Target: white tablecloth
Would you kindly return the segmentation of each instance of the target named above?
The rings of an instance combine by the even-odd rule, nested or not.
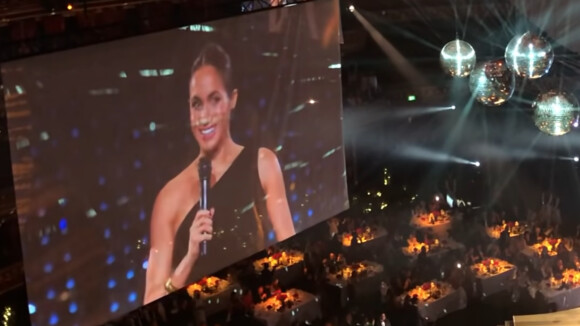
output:
[[[372,248],[372,247],[380,244],[380,241],[376,241],[380,239],[381,239],[387,235],[387,231],[383,228],[379,228],[375,230],[375,232],[374,236],[372,239],[362,243],[356,244],[354,238],[351,242],[351,246],[345,246],[343,243],[343,247],[345,250],[349,250],[353,248],[358,248],[363,247],[368,248]]]
[[[449,217],[449,218],[443,221],[432,224],[428,223],[428,214],[416,216],[411,219],[410,225],[415,228],[424,230],[435,235],[440,239],[444,239],[448,237],[448,232],[452,225],[452,221],[453,217]],[[425,220],[422,219],[425,218]]]
[[[286,287],[292,284],[293,281],[300,277],[303,273],[304,268],[303,253],[295,251],[289,251],[292,256],[298,257],[293,264],[285,266],[279,265],[275,266],[273,273],[275,278],[277,278],[282,286]],[[256,273],[260,274],[263,268],[262,265],[263,263],[268,262],[268,258],[264,258],[258,260],[254,262],[254,268]]]
[[[446,242],[445,246],[436,248],[427,252],[427,256],[432,259],[437,260],[447,253],[451,251],[458,250],[462,250],[466,247],[462,244],[457,242],[450,238],[447,239],[443,241],[447,241]],[[404,255],[411,258],[414,261],[417,257],[419,253],[418,251],[416,254],[408,252],[408,247],[404,247],[400,249]]]
[[[478,277],[481,281],[483,296],[489,296],[494,294],[500,292],[509,287],[510,282],[513,278],[516,271],[516,267],[514,267],[502,273],[490,276],[484,277]]]
[[[283,311],[279,312],[272,310],[268,310],[265,304],[263,303],[256,305],[254,312],[256,318],[265,322],[267,326],[290,326],[292,323],[297,322],[301,323],[307,321],[312,321],[322,316],[318,298],[312,294],[296,289],[292,289],[286,292],[291,293],[297,292],[299,294],[300,302],[298,302],[290,309],[286,309]]]
[[[433,322],[451,313],[465,308],[466,302],[461,302],[467,299],[462,300],[461,295],[459,291],[452,291],[452,292],[443,297],[436,300],[427,302],[428,303],[419,302],[418,306],[418,310],[421,317],[428,321]]]
[[[281,285],[285,287],[291,284],[296,280],[300,278],[303,274],[304,267],[304,263],[305,262],[301,261],[287,267],[279,267],[275,269],[274,273],[274,277],[278,279]]]
[[[227,310],[230,300],[231,293],[235,291],[240,294],[242,288],[237,284],[234,283],[229,285],[228,287],[219,292],[209,295],[202,292],[201,297],[203,301],[205,311],[207,316],[220,312]]]
[[[349,298],[348,286],[351,281],[337,278],[335,274],[331,274],[327,275],[330,285],[340,289],[341,300],[341,304],[344,308],[348,302],[348,301],[368,295],[379,291],[381,281],[380,276],[384,269],[383,266],[375,262],[365,261],[362,263],[370,267],[373,271],[373,273],[367,274],[367,276],[363,278],[359,278],[353,281],[354,293],[355,298]]]
[[[576,288],[568,290],[556,290],[549,288],[545,288],[540,290],[545,297],[547,302],[555,304],[558,310],[563,310],[573,308],[580,307],[580,287],[576,287]]]

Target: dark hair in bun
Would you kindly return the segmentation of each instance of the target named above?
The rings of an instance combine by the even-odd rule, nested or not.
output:
[[[232,73],[231,60],[229,54],[219,45],[212,43],[205,46],[195,60],[192,66],[191,73],[192,75],[203,66],[208,65],[214,67],[220,74],[227,91],[230,93],[233,91],[232,78]]]

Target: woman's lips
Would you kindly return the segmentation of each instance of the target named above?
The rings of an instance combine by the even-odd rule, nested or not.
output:
[[[209,125],[211,126],[202,127],[198,128],[203,140],[207,140],[211,138],[215,133],[216,129],[216,126],[214,125]]]

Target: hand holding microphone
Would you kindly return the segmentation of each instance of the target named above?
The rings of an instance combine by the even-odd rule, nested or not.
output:
[[[198,170],[200,185],[200,197],[199,206],[200,212],[203,211],[208,212],[208,194],[210,186],[211,172],[212,169],[211,165],[211,161],[205,157],[200,157],[198,165]],[[207,254],[207,241],[211,239],[211,232],[203,231],[202,235],[207,237],[209,234],[209,239],[202,241],[200,250],[203,257]],[[213,218],[213,209],[210,215]]]

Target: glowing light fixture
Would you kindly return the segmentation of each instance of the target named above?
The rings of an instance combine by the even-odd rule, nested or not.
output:
[[[440,63],[444,71],[449,75],[453,77],[467,77],[475,67],[476,61],[476,53],[472,46],[468,42],[457,39],[448,43],[441,49],[440,56]]]
[[[543,132],[550,135],[557,136],[563,135],[571,131],[573,125],[578,119],[579,109],[579,103],[574,95],[559,91],[551,90],[538,96],[531,107],[534,109],[534,121],[536,126]]]

